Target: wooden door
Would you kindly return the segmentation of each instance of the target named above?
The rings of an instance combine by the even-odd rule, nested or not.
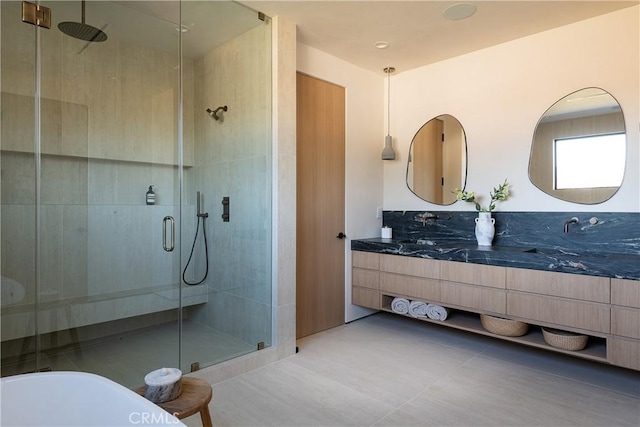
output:
[[[443,122],[438,119],[431,120],[421,128],[416,140],[413,141],[413,159],[414,164],[413,171],[413,184],[414,192],[423,198],[433,203],[441,203],[442,199],[442,144]]]
[[[344,231],[345,207],[345,88],[299,73],[297,77],[297,273],[296,318],[297,339],[305,336],[343,324],[345,309],[344,260],[346,239],[336,237]]]

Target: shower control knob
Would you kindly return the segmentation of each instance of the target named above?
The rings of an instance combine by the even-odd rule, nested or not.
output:
[[[342,232],[340,232],[336,237],[336,238],[341,239],[347,238],[346,237],[346,235]]]

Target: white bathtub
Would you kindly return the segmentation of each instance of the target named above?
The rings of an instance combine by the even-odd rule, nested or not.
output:
[[[0,423],[1,427],[24,426],[36,426],[40,427],[55,426],[107,426],[111,427],[130,426],[185,426],[178,419],[138,394],[119,384],[98,375],[79,372],[48,372],[12,376],[1,379],[0,392]]]

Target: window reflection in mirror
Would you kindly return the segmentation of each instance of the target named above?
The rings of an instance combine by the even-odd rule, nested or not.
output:
[[[450,205],[456,201],[456,195],[452,192],[457,188],[464,188],[466,179],[467,159],[466,138],[464,130],[456,118],[448,114],[444,114],[434,118],[423,125],[414,136],[411,144],[408,159],[406,181],[409,188],[415,195],[428,202],[441,205]]]
[[[626,139],[624,133],[615,133],[611,134],[557,139],[554,142],[555,155],[555,184],[554,189],[567,189],[613,187],[619,186],[623,178],[625,162],[625,147]],[[594,173],[589,166],[595,164],[600,164],[599,173]]]
[[[622,182],[624,173],[626,150],[626,137],[623,113],[617,101],[607,92],[599,88],[586,88],[573,93],[561,99],[548,109],[538,123],[534,133],[529,164],[529,175],[531,182],[544,192],[562,200],[586,204],[596,204],[607,200],[615,194]]]

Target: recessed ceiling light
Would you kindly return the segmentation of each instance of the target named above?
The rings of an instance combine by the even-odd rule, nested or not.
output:
[[[442,13],[444,18],[449,20],[454,21],[465,19],[470,17],[476,13],[477,9],[475,5],[468,3],[460,3],[449,6]]]
[[[379,49],[384,49],[388,47],[389,46],[388,42],[383,41],[379,41],[375,43],[375,47]]]

